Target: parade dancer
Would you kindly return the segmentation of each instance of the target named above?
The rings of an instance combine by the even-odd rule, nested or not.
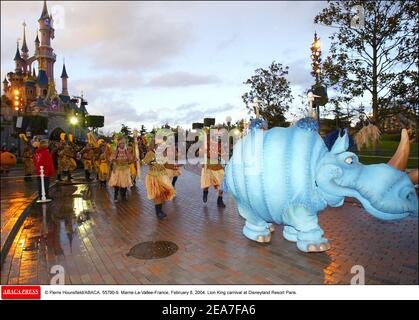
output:
[[[109,166],[109,159],[110,155],[108,150],[109,148],[108,144],[102,143],[104,144],[101,144],[99,149],[100,149],[99,161],[98,176],[99,180],[102,187],[106,187],[106,183],[109,176],[110,169]]]
[[[164,164],[165,170],[166,168],[167,175],[171,180],[173,187],[175,187],[178,177],[182,174],[181,170],[181,166],[174,163],[170,163],[170,161],[168,161]],[[177,154],[175,150],[177,150],[174,148],[168,148],[167,151],[167,155],[168,159],[170,159],[174,162],[177,160]]]
[[[203,202],[206,203],[208,198],[209,187],[213,187],[218,194],[217,205],[220,209],[225,207],[223,200],[223,193],[221,189],[221,185],[224,178],[224,168],[220,161],[222,154],[222,147],[218,145],[218,141],[211,141],[211,139],[208,139],[207,148],[205,153],[206,155],[206,160],[202,167],[201,176],[201,187],[203,190]],[[211,159],[218,159],[217,163],[211,163]]]
[[[145,181],[146,185],[148,199],[153,200],[155,205],[156,217],[160,220],[166,219],[167,215],[162,211],[162,207],[164,202],[172,200],[176,194],[176,192],[170,181],[165,168],[163,159],[157,159],[156,154],[154,150],[154,146],[152,140],[149,145],[148,150],[144,158],[141,162],[142,165],[149,165],[149,168],[146,177]]]
[[[57,143],[53,143],[51,147],[51,153],[53,157],[53,159],[55,158],[57,162],[57,180],[62,181],[63,164],[63,157],[61,152],[63,151],[65,144],[65,140],[66,132],[65,134],[64,132],[60,134],[60,141]]]
[[[119,191],[121,192],[121,196],[123,200],[127,200],[127,188],[130,188],[132,185],[130,170],[130,163],[133,161],[127,150],[124,138],[120,137],[117,141],[117,145],[116,149],[112,154],[110,158],[110,162],[112,163],[112,169],[110,178],[108,184],[109,186],[114,188],[114,201],[117,202],[118,198]]]
[[[25,134],[20,134],[19,136],[26,142],[25,149],[24,147],[22,158],[23,156],[24,172],[24,181],[30,181],[32,180],[31,175],[33,175],[34,171],[33,157],[34,153],[33,154],[33,149],[28,139]]]
[[[132,161],[130,164],[130,173],[133,186],[136,184],[137,170],[137,164],[136,166],[137,159],[135,156],[134,149],[132,145],[128,146],[128,152],[132,160]]]
[[[99,139],[94,145],[94,159],[93,163],[94,171],[96,174],[96,179],[99,180],[99,171],[101,150],[101,146],[104,142],[104,140],[103,139]]]
[[[70,144],[70,140],[69,142],[64,144],[64,146],[62,150],[58,152],[58,161],[61,165],[61,170],[59,174],[61,179],[63,171],[67,174],[67,181],[71,181],[71,175],[73,171],[77,169],[77,164],[75,159],[75,153],[74,149]],[[70,137],[69,135],[69,139],[71,139]]]
[[[87,181],[91,181],[92,180],[90,177],[93,171],[94,151],[92,143],[88,143],[80,152],[81,157],[83,162],[85,174],[85,177]]]

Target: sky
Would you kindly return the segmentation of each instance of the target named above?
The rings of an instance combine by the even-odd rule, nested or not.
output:
[[[314,83],[310,73],[310,48],[315,30],[320,35],[324,57],[330,45],[328,37],[335,30],[314,24],[313,19],[328,3],[321,1],[166,1],[47,1],[47,5],[55,20],[55,38],[51,43],[57,58],[54,71],[57,89],[61,93],[61,72],[64,59],[68,76],[69,94],[78,96],[83,93],[88,102],[88,113],[105,116],[105,132],[119,130],[122,123],[132,128],[138,128],[143,124],[149,129],[166,124],[190,128],[192,122],[202,121],[203,117],[216,117],[216,123],[223,123],[227,116],[232,116],[233,122],[249,116],[241,97],[249,88],[243,83],[254,74],[255,69],[269,66],[274,60],[290,67],[287,78],[290,82],[294,98],[289,117],[303,104],[298,96],[302,94]],[[23,22],[26,22],[26,38],[31,56],[34,51],[34,42],[43,5],[42,1],[1,1],[1,78],[13,70],[17,39],[23,39]]]

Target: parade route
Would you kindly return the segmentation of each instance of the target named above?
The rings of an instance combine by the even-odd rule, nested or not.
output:
[[[260,244],[247,240],[242,234],[243,220],[238,214],[234,199],[230,196],[225,197],[226,209],[218,209],[216,205],[216,194],[211,190],[207,205],[202,203],[202,197],[197,170],[184,170],[177,183],[177,196],[174,201],[165,204],[164,209],[169,218],[159,222],[155,215],[153,203],[147,199],[143,178],[130,190],[128,201],[113,204],[113,191],[109,188],[101,188],[97,183],[72,185],[58,184],[50,191],[54,201],[47,205],[33,204],[30,214],[18,232],[2,267],[1,284],[49,284],[52,277],[51,268],[58,265],[63,267],[65,272],[65,284],[349,284],[353,275],[350,270],[355,266],[362,266],[365,270],[365,284],[418,284],[418,219],[413,217],[400,221],[385,222],[373,218],[354,202],[348,202],[341,208],[330,208],[319,215],[320,223],[333,248],[325,253],[309,254],[299,252],[294,244],[282,238],[282,226],[277,226],[271,244]],[[127,255],[135,245],[150,241],[169,241],[177,245],[177,251],[168,257],[160,259],[143,260]],[[7,192],[8,186],[1,189]]]
[[[2,253],[5,245],[24,211],[32,202],[36,197],[36,181],[35,177],[32,181],[25,182],[23,178],[23,171],[19,170],[14,170],[8,175],[1,176],[1,243]]]
[[[1,179],[1,246],[2,262],[4,258],[3,254],[7,252],[12,241],[24,220],[37,196],[37,179],[34,175],[30,181],[25,181],[23,175],[21,168],[16,168],[7,175],[3,175]],[[81,177],[80,172],[74,175],[73,183],[79,183]],[[51,187],[55,186],[55,182],[52,182]]]

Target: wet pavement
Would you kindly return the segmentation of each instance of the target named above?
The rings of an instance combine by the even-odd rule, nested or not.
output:
[[[1,247],[2,249],[13,227],[22,213],[35,198],[36,196],[36,181],[34,177],[31,181],[24,181],[23,176],[23,169],[14,169],[8,174],[3,174],[0,176],[1,188],[0,204],[1,208]]]
[[[112,190],[101,187],[97,184],[60,185],[52,189],[53,202],[47,205],[34,205],[29,216],[18,233],[2,268],[1,284],[48,284],[53,275],[49,272],[53,266],[60,265],[65,269],[65,284],[349,284],[352,277],[351,269],[355,264],[365,267],[366,284],[418,284],[418,219],[410,218],[400,221],[384,222],[371,217],[355,203],[346,203],[343,208],[328,209],[319,216],[320,223],[332,245],[332,249],[326,253],[310,254],[299,252],[294,244],[282,239],[282,227],[278,226],[270,244],[260,244],[247,240],[242,234],[243,221],[238,214],[234,200],[230,197],[226,198],[227,209],[216,208],[216,195],[212,190],[207,205],[202,204],[198,175],[185,169],[177,184],[177,196],[175,200],[165,205],[164,210],[168,215],[167,220],[161,222],[156,219],[152,202],[147,199],[143,180],[129,192],[129,201],[114,204]],[[140,243],[166,241],[177,247],[168,257],[148,260],[136,258],[132,249]]]
[[[10,241],[15,236],[14,234],[19,228],[26,208],[28,208],[37,197],[37,177],[33,176],[30,180],[26,181],[24,179],[24,175],[23,168],[11,168],[11,171],[7,174],[3,174],[0,176],[1,204],[1,250],[3,254],[6,243]],[[80,183],[83,175],[82,171],[74,173],[73,183]],[[52,181],[51,186],[52,188],[56,182]]]

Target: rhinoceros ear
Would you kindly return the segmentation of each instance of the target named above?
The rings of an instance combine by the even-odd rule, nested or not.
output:
[[[338,136],[330,152],[333,154],[339,154],[346,151],[348,149],[349,145],[349,138],[347,129],[344,129],[344,134],[341,138],[340,133]]]

